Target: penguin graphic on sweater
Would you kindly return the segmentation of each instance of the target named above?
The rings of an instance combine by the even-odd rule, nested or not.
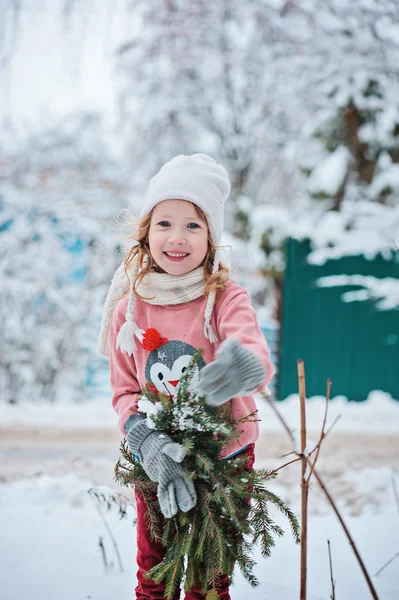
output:
[[[150,352],[146,363],[145,372],[146,381],[156,388],[157,391],[169,395],[174,396],[176,390],[180,380],[192,359],[197,349],[189,344],[178,340],[169,340],[161,337],[159,333],[154,329],[147,329],[144,334],[142,342],[142,346]],[[191,384],[195,389],[199,376],[199,370],[203,368],[206,364],[202,356],[200,357],[195,369]]]

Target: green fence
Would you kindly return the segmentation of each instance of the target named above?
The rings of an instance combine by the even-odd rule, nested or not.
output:
[[[289,240],[286,247],[287,265],[284,284],[278,392],[278,398],[283,399],[292,393],[298,393],[297,360],[302,358],[305,362],[307,396],[325,395],[327,377],[332,379],[332,396],[344,394],[349,400],[363,401],[371,390],[379,389],[389,393],[395,398],[399,399],[399,310],[380,311],[373,301],[344,302],[341,297],[344,292],[359,289],[359,286],[321,288],[316,285],[316,279],[330,275],[353,274],[369,275],[379,278],[390,277],[399,279],[399,253],[393,255],[391,260],[384,260],[381,255],[371,261],[359,256],[331,260],[320,266],[310,265],[306,260],[311,247],[308,242]]]

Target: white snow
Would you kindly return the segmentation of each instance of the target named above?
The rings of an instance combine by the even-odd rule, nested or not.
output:
[[[107,513],[103,506],[100,513],[95,499],[86,492],[93,487],[92,482],[73,473],[61,474],[57,477],[41,475],[0,485],[0,529],[2,533],[0,552],[0,587],[4,600],[19,600],[28,596],[31,600],[69,600],[73,598],[105,600],[115,596],[120,600],[131,600],[136,580],[134,508],[127,506],[128,520],[119,520],[116,510]],[[371,576],[398,551],[397,536],[392,534],[398,515],[392,488],[392,478],[397,476],[391,468],[381,467],[345,472],[344,481],[348,488],[371,497],[356,517],[348,513],[344,496],[338,503]],[[320,509],[311,511],[309,525],[308,600],[325,600],[329,595],[329,574],[327,538],[331,544],[337,597],[343,600],[368,597],[368,591],[359,567],[335,517],[326,504],[311,491],[311,503]],[[101,399],[84,404],[69,404],[1,405],[2,428],[28,427],[80,429],[117,427],[109,401]],[[275,600],[293,600],[298,597],[299,581],[299,551],[288,532],[278,541],[270,559],[264,560],[255,549],[256,572],[261,584],[259,588],[252,589],[238,572],[232,592],[232,600],[239,600],[247,595],[255,600],[271,597]],[[399,433],[399,403],[386,394],[374,390],[364,403],[349,403],[341,397],[331,399],[327,427],[339,413],[342,417],[330,435],[337,431]],[[373,580],[381,600],[399,597],[398,565],[395,561]],[[319,431],[324,415],[324,398],[307,399],[307,421],[309,431]],[[278,405],[292,428],[299,424],[299,398],[293,396]],[[262,432],[282,429],[265,401],[258,397]],[[104,523],[105,518],[121,553],[124,572],[120,571],[110,535]],[[283,476],[269,486],[286,499],[287,492]],[[299,492],[288,501],[296,514],[300,514]],[[108,567],[104,566],[99,543],[100,536],[105,550]],[[274,517],[285,529],[288,523],[277,513]],[[100,486],[97,491],[115,493],[114,489]],[[374,502],[373,495],[379,494],[380,502]],[[132,493],[125,491],[129,499]],[[23,577],[19,576],[23,565]]]
[[[48,478],[43,476],[34,480],[18,482],[6,487],[1,485],[1,509],[0,524],[2,533],[0,586],[4,600],[20,600],[25,597],[34,600],[108,599],[131,600],[134,596],[133,588],[136,582],[135,550],[136,530],[133,524],[134,509],[128,508],[128,520],[119,520],[116,513],[102,511],[113,533],[121,555],[124,572],[120,572],[109,534],[96,508],[96,502],[87,493],[91,482],[71,476]],[[309,525],[308,600],[325,600],[329,593],[327,538],[331,544],[337,597],[343,600],[368,597],[368,592],[355,558],[333,515],[311,518]],[[287,533],[277,544],[269,560],[261,559],[258,549],[255,554],[257,562],[256,573],[262,585],[252,590],[239,573],[232,591],[232,600],[239,600],[246,596],[252,599],[295,600],[298,596],[299,564],[299,551]],[[349,525],[372,575],[397,551],[396,537],[389,534],[388,520],[394,522],[397,516],[391,499],[387,499],[386,506],[381,514],[366,513],[360,518],[347,519]],[[396,574],[397,565],[393,563],[377,578],[372,578],[382,599],[394,598],[399,590]],[[98,543],[101,535],[109,566],[104,568]],[[373,544],[368,543],[369,536]]]
[[[351,156],[349,150],[343,146],[339,146],[335,151],[316,166],[312,172],[308,182],[309,188],[309,192],[313,195],[321,194],[332,197],[338,192],[342,185],[347,174]]]
[[[331,398],[329,404],[326,431],[334,420],[339,417],[339,421],[335,425],[333,431],[349,432],[349,431],[381,433],[399,433],[399,401],[391,397],[391,395],[380,390],[375,390],[370,392],[365,402],[350,402],[343,396],[338,396]],[[317,396],[306,399],[306,417],[308,431],[320,431],[324,417],[325,407],[325,397]],[[292,394],[286,400],[277,403],[278,408],[292,429],[297,428],[300,418],[300,403],[298,394]],[[265,400],[258,398],[257,404],[261,421],[260,427],[265,430],[276,431],[281,430],[281,425],[268,406]],[[299,432],[294,432],[294,436],[298,437]],[[297,448],[301,447],[298,440]]]
[[[399,164],[392,164],[391,166],[377,174],[374,178],[372,183],[370,186],[370,192],[374,197],[378,198],[384,190],[391,190],[398,193],[399,187]]]
[[[377,278],[372,276],[356,275],[336,275],[323,277],[316,280],[316,284],[321,287],[359,286],[361,289],[343,293],[341,297],[344,302],[349,302],[371,300],[376,300],[375,305],[379,310],[390,310],[399,307],[399,280],[392,278]]]
[[[14,405],[6,403],[0,403],[0,427],[15,427],[24,426],[46,428],[57,427],[57,429],[102,429],[112,427],[117,427],[117,416],[111,406],[108,398],[104,397],[82,403],[74,403],[60,402],[51,404],[46,402],[27,403],[20,405]],[[337,430],[350,431],[354,429],[358,431],[387,432],[399,432],[399,401],[391,397],[391,395],[380,390],[370,391],[364,402],[348,402],[347,398],[343,396],[332,397],[329,404],[328,417],[328,422],[332,421],[341,414],[340,422],[335,426]],[[307,398],[306,407],[307,424],[309,428],[318,430],[322,422],[325,408],[325,398],[321,396]],[[293,428],[299,424],[299,398],[298,394],[292,394],[285,400],[277,403],[279,409],[288,421],[292,423]],[[262,398],[257,396],[257,404],[262,421],[261,427],[278,431],[281,427]]]
[[[60,402],[51,404],[46,402],[26,403],[19,406],[0,402],[0,427],[17,427],[22,426],[64,429],[102,429],[117,426],[117,416],[111,406],[108,398],[104,397],[82,403],[74,403]],[[375,432],[399,432],[399,401],[391,397],[391,395],[380,390],[370,391],[364,402],[350,402],[343,396],[332,397],[329,404],[327,426],[340,414],[340,422],[335,426],[336,430],[349,431],[353,430]],[[322,423],[325,409],[325,398],[321,396],[307,398],[306,407],[306,416],[309,429],[318,430]],[[299,421],[299,396],[294,394],[276,405],[294,429]],[[261,397],[257,397],[257,404],[262,422],[260,426],[266,429],[278,430],[282,427]]]
[[[163,408],[160,402],[153,403],[150,400],[142,399],[138,401],[138,410],[143,413],[147,414],[146,422],[148,427],[151,429],[156,429],[156,426],[154,422],[152,417],[156,415],[163,410]]]
[[[247,243],[230,239],[229,243],[233,246],[234,263],[245,264],[245,260],[249,255],[253,267],[280,271],[284,271],[284,255],[281,249],[284,245],[284,240],[290,237],[300,240],[311,240],[311,251],[308,257],[308,263],[320,266],[330,260],[335,260],[348,256],[362,256],[369,260],[374,260],[379,254],[387,261],[397,260],[395,254],[399,245],[399,206],[384,205],[368,200],[360,200],[356,202],[343,202],[340,211],[325,211],[325,200],[318,200],[318,207],[303,206],[299,203],[291,208],[274,204],[255,206],[250,216],[252,231],[251,240]],[[267,257],[260,249],[260,245],[265,235],[271,248]],[[249,290],[253,287],[249,281]]]
[[[55,427],[62,429],[72,429],[102,428],[112,426],[117,427],[117,416],[110,404],[109,399],[104,398],[80,403],[57,402],[52,404],[47,402],[29,403],[25,403],[21,405],[14,405],[0,402],[0,425],[3,427],[14,427],[26,425],[44,428]]]
[[[343,202],[340,212],[327,212],[321,215],[316,213],[300,215],[293,224],[292,231],[292,236],[301,239],[308,238],[312,240],[312,251],[308,257],[309,264],[322,265],[328,260],[333,260],[348,256],[362,255],[370,261],[380,254],[387,260],[392,260],[393,254],[398,246],[398,240],[399,206],[393,207],[366,201],[353,202]]]

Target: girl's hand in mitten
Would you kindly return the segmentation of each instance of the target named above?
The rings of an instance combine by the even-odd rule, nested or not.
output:
[[[215,356],[215,361],[205,366],[200,372],[197,393],[207,395],[207,404],[214,406],[218,406],[235,397],[249,394],[256,390],[266,376],[265,369],[259,358],[244,346],[234,339],[230,338],[222,342]]]
[[[144,418],[140,415],[131,415],[125,425],[127,443],[131,453],[139,456],[143,468],[150,479],[159,484],[157,493],[161,511],[166,518],[172,518],[177,512],[179,507],[183,512],[187,512],[196,505],[197,498],[193,482],[186,477],[180,463],[186,455],[186,450],[180,444],[174,443],[170,437],[156,430],[148,428]]]

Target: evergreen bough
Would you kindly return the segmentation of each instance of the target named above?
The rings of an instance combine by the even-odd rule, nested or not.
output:
[[[148,384],[141,394],[139,399],[150,401],[157,410],[147,416],[147,421],[157,429],[171,436],[175,442],[181,443],[188,452],[182,463],[186,475],[194,480],[198,499],[195,507],[187,513],[180,511],[171,519],[165,519],[160,512],[156,495],[157,485],[148,478],[140,463],[128,450],[126,439],[122,441],[120,449],[122,457],[115,466],[115,479],[119,484],[134,488],[143,494],[147,505],[146,519],[152,540],[161,541],[166,550],[163,561],[150,569],[144,576],[158,582],[165,581],[165,595],[168,600],[172,600],[174,593],[183,580],[186,592],[199,583],[207,600],[218,600],[218,582],[221,574],[227,574],[232,582],[234,568],[237,563],[245,578],[255,587],[259,583],[253,572],[255,562],[252,556],[254,545],[259,544],[262,556],[268,558],[275,543],[275,536],[283,535],[283,529],[270,518],[269,510],[270,504],[276,507],[287,517],[295,541],[299,543],[299,524],[294,514],[278,496],[265,488],[265,481],[276,477],[274,472],[261,469],[249,471],[245,470],[247,456],[239,454],[232,459],[220,460],[218,454],[226,442],[239,438],[238,424],[256,419],[256,412],[241,420],[233,419],[230,414],[230,401],[215,411],[206,405],[205,396],[199,396],[190,387],[202,350],[198,350],[181,379],[174,397],[157,392]]]

